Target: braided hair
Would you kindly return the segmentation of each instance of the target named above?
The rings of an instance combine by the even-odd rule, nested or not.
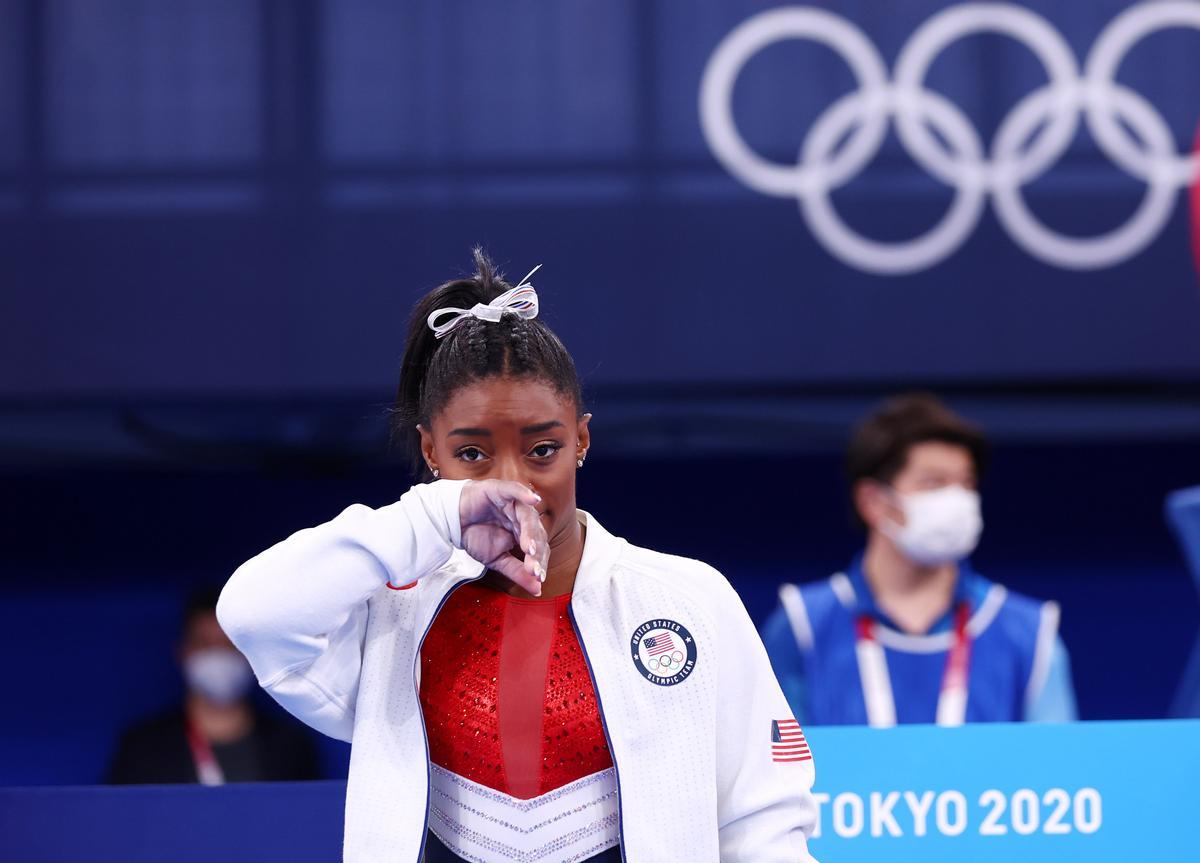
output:
[[[483,250],[477,247],[474,251],[475,275],[444,283],[423,296],[414,307],[410,321],[392,419],[392,440],[410,453],[416,473],[427,475],[428,469],[420,453],[420,437],[416,425],[429,426],[430,417],[444,407],[458,389],[486,378],[504,376],[525,377],[545,383],[574,404],[578,415],[583,413],[582,393],[574,362],[559,338],[539,319],[525,320],[512,313],[505,313],[496,324],[467,316],[440,341],[426,323],[431,312],[448,307],[469,309],[478,303],[489,303],[511,287]]]

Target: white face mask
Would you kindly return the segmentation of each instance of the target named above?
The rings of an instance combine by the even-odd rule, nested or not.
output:
[[[243,697],[249,690],[253,681],[252,669],[240,653],[229,648],[214,647],[198,650],[186,657],[183,664],[184,674],[188,687],[216,704],[228,705]]]
[[[882,532],[893,540],[902,553],[913,562],[922,566],[933,566],[959,561],[970,555],[977,546],[983,526],[979,493],[957,485],[951,485],[939,489],[898,495],[898,502],[904,513],[906,523],[902,526],[886,520],[881,526]]]

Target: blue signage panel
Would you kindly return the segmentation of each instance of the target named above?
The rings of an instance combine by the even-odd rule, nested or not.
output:
[[[1200,773],[1200,721],[1080,723],[1065,725],[985,724],[948,729],[931,726],[904,726],[890,729],[806,728],[816,760],[821,825],[810,849],[822,863],[868,861],[951,863],[996,861],[1034,863],[1067,860],[1106,861],[1198,859],[1193,817],[1199,800],[1195,780]]]

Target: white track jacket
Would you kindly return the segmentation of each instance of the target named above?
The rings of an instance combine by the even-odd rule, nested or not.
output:
[[[569,607],[591,673],[616,772],[620,838],[624,859],[633,863],[796,863],[810,860],[806,840],[816,822],[813,761],[781,757],[777,724],[792,718],[760,639],[736,593],[722,575],[704,563],[641,549],[609,534],[587,514],[585,547]],[[430,770],[417,678],[422,642],[444,600],[457,586],[483,575],[484,568],[461,550],[459,502],[463,482],[443,480],[413,487],[394,504],[377,509],[355,504],[328,523],[296,533],[240,566],[223,590],[216,610],[221,625],[250,662],[261,685],[287,710],[320,732],[352,743],[345,812],[344,859],[353,863],[417,863],[423,850],[429,808]],[[638,640],[664,627],[688,650],[683,669],[660,677]]]

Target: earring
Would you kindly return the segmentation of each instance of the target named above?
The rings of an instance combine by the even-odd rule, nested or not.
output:
[[[435,468],[431,470],[434,478],[437,479],[441,476],[438,469]]]
[[[584,464],[584,459],[580,457],[577,461],[577,466],[578,468],[582,468]]]

